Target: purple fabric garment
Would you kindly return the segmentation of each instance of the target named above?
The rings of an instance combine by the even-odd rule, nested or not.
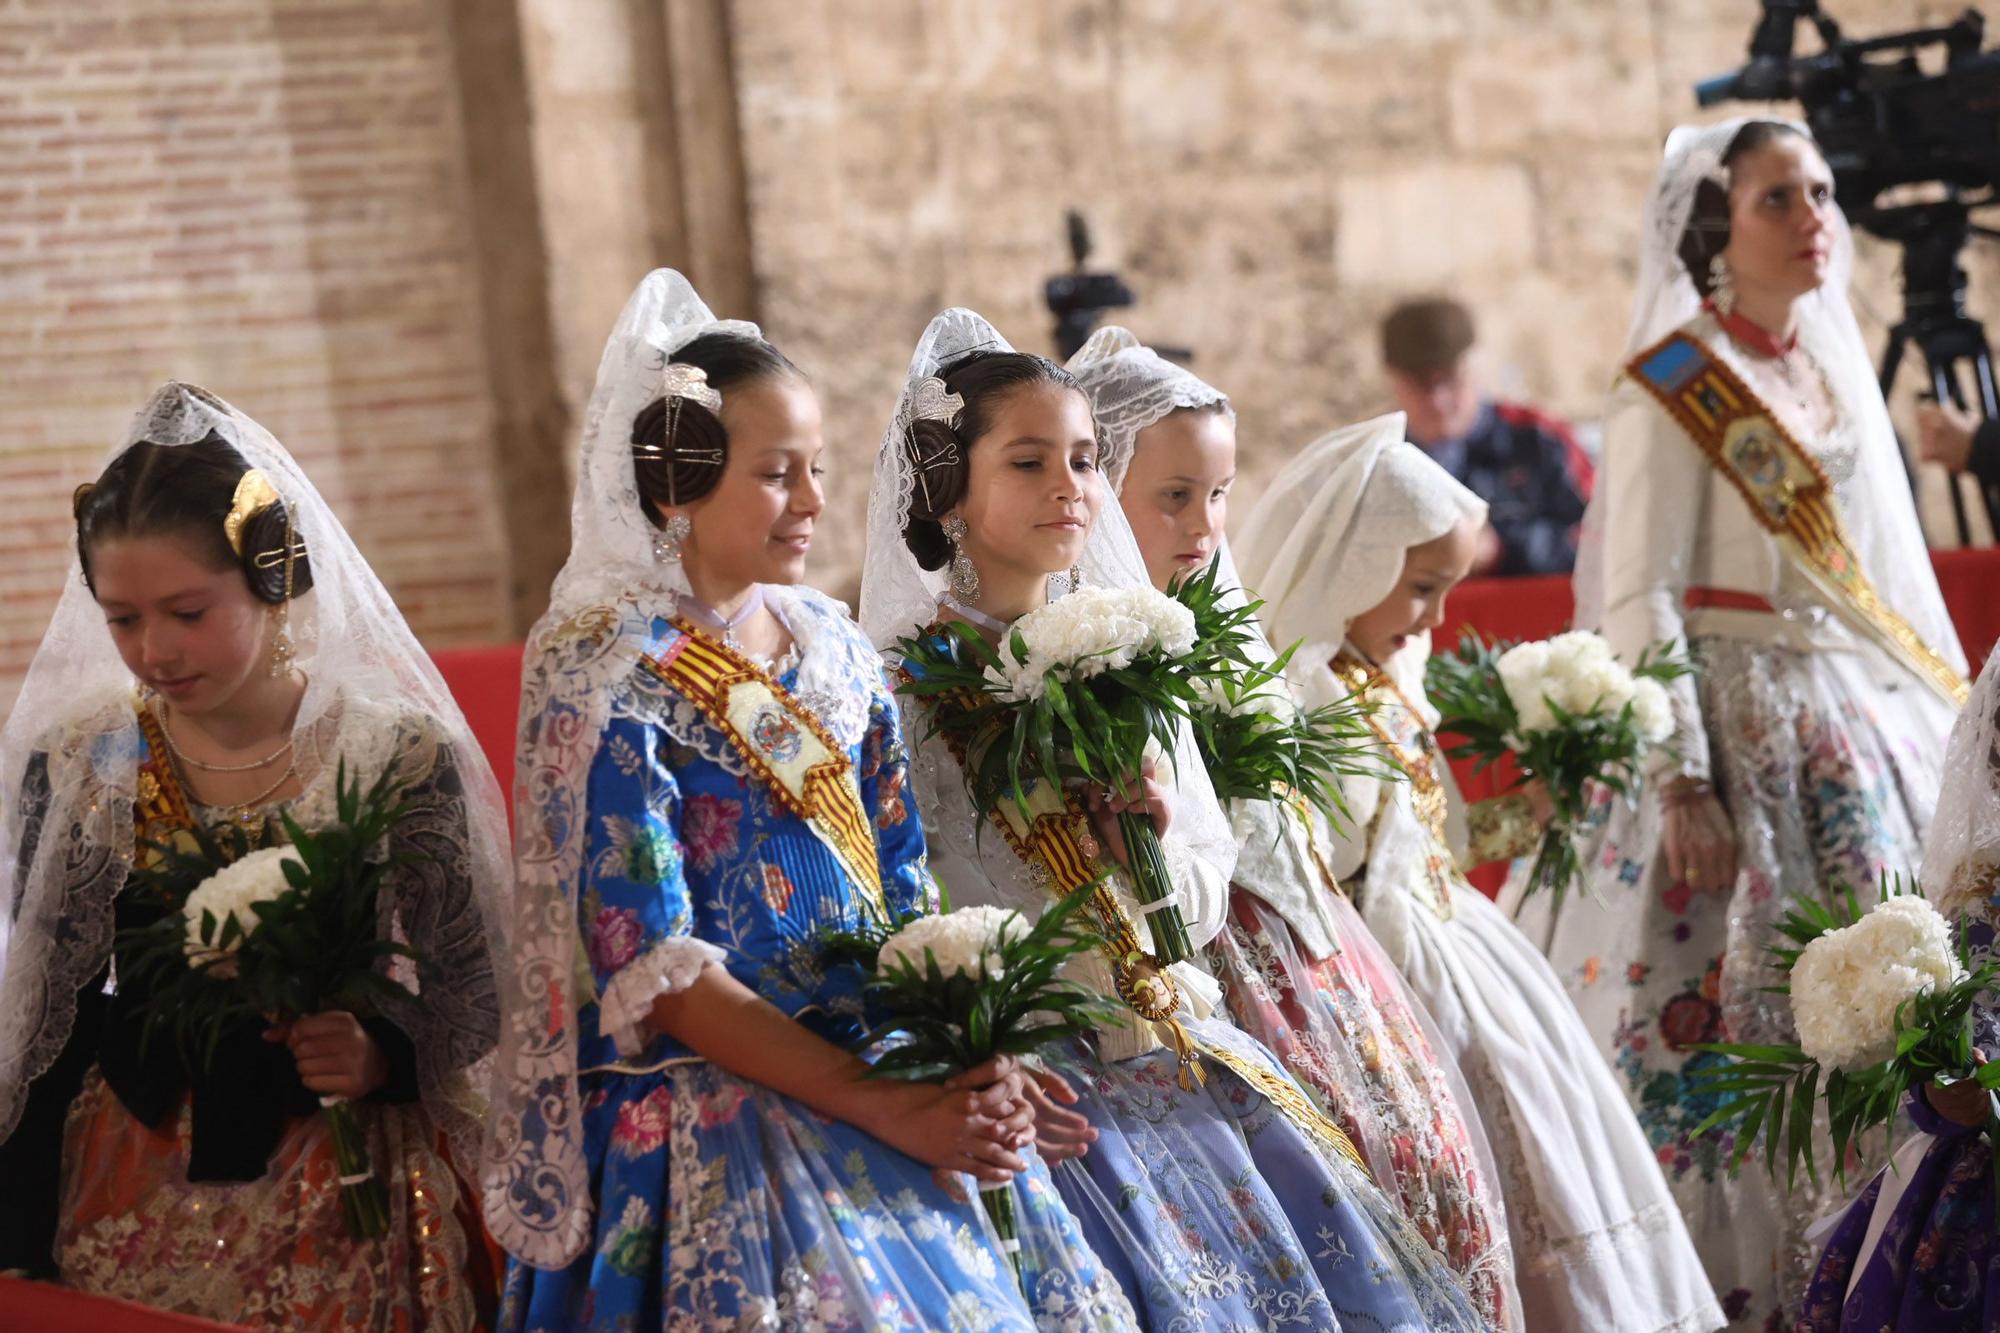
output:
[[[1938,1138],[1913,1170],[1909,1184],[1872,1251],[1862,1252],[1869,1225],[1885,1181],[1879,1174],[1836,1224],[1807,1292],[1793,1333],[1878,1333],[1882,1330],[1909,1330],[1915,1333],[1969,1333],[2000,1328],[2000,1237],[1995,1236],[1995,1196],[1990,1145],[1984,1135],[1944,1122],[1913,1096],[1913,1118],[1955,1131]]]

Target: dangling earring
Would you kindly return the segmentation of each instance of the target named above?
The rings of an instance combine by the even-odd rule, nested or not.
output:
[[[962,516],[951,512],[941,522],[942,530],[952,549],[948,578],[951,594],[961,602],[970,602],[978,596],[980,585],[977,570],[963,549],[962,543],[967,533],[967,526]]]
[[[1710,259],[1708,272],[1710,281],[1709,300],[1719,314],[1727,315],[1732,312],[1736,301],[1731,273],[1727,262],[1722,253],[1718,252]]]
[[[288,620],[289,600],[276,607],[273,613],[277,628],[273,637],[269,666],[269,675],[274,678],[283,678],[291,672],[294,655],[294,648],[288,633]]]
[[[657,563],[678,563],[682,558],[684,544],[691,532],[691,520],[684,514],[676,514],[669,517],[656,533],[654,544],[654,557]]]
[[[295,591],[295,570],[299,547],[291,521],[291,512],[288,508],[285,512],[284,553],[282,598],[275,611],[277,626],[273,639],[269,671],[272,678],[286,678],[292,670],[294,649],[288,633],[289,610]]]

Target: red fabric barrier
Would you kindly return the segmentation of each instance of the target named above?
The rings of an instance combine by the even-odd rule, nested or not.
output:
[[[515,761],[515,736],[519,709],[524,646],[520,644],[441,650],[432,654],[433,660],[458,703],[504,790],[511,790]]]
[[[0,1277],[0,1331],[7,1333],[169,1333],[208,1333],[236,1327],[191,1317],[167,1314],[129,1303],[90,1296],[48,1284]]]

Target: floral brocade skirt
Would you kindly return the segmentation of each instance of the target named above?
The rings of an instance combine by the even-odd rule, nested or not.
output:
[[[1426,1244],[1363,1167],[1328,1149],[1254,1083],[1212,1056],[1202,1056],[1206,1083],[1181,1087],[1175,1053],[1164,1048],[1110,1063],[1079,1041],[1055,1064],[1080,1095],[1079,1107],[1100,1134],[1085,1156],[1058,1164],[1054,1179],[1089,1241],[1127,1290],[1147,1327],[1154,1330],[1316,1329],[1403,1333],[1488,1329],[1444,1259]],[[1187,1030],[1204,1046],[1225,1047],[1244,1063],[1264,1066],[1301,1104],[1309,1101],[1264,1048],[1224,1021],[1186,1020]]]
[[[1208,959],[1240,1027],[1267,1045],[1337,1118],[1427,1242],[1440,1251],[1465,1283],[1481,1316],[1498,1328],[1522,1327],[1498,1175],[1477,1122],[1468,1120],[1469,1095],[1431,1025],[1351,905],[1343,898],[1330,903],[1339,926],[1337,953],[1316,962],[1306,958],[1285,919],[1257,896],[1239,888],[1232,891],[1227,928],[1208,946]]]
[[[390,1231],[380,1241],[354,1241],[347,1235],[331,1139],[321,1116],[297,1118],[288,1125],[264,1178],[244,1183],[190,1183],[186,1178],[191,1125],[187,1108],[155,1130],[134,1118],[93,1067],[67,1120],[57,1254],[63,1282],[86,1292],[247,1327],[276,1330],[465,1331],[490,1323],[495,1285],[471,1204],[441,1150],[441,1138],[420,1106],[356,1106],[374,1169],[387,1185]]]
[[[585,1152],[593,1172],[594,1235],[586,1251],[564,1269],[547,1271],[510,1263],[500,1325],[518,1333],[652,1333],[656,1330],[919,1330],[960,1333],[988,1330],[1130,1330],[1139,1326],[1126,1300],[1089,1252],[1039,1162],[1014,1185],[1023,1274],[1018,1281],[980,1204],[951,1198],[933,1182],[930,1169],[869,1135],[702,1061],[641,1073],[594,1071],[583,1074]]]
[[[1666,1174],[1733,1329],[1761,1330],[1791,1321],[1817,1257],[1806,1228],[1841,1202],[1833,1182],[1775,1183],[1758,1157],[1732,1177],[1726,1167],[1735,1142],[1727,1132],[1693,1133],[1718,1103],[1695,1089],[1693,1075],[1726,1059],[1691,1048],[1715,1041],[1774,1043],[1795,1040],[1787,999],[1762,990],[1778,981],[1767,952],[1782,916],[1802,899],[1829,900],[1832,886],[1849,885],[1870,900],[1882,874],[1915,874],[1936,797],[1952,709],[1875,651],[1803,653],[1783,646],[1712,636],[1696,639],[1697,685],[1715,787],[1736,831],[1740,864],[1733,884],[1698,889],[1667,874],[1657,801],[1645,794],[1633,805],[1601,794],[1585,831],[1587,892],[1568,894],[1558,915],[1538,895],[1519,910],[1522,928],[1541,942],[1621,1083]],[[1830,1164],[1823,1130],[1818,1160]]]

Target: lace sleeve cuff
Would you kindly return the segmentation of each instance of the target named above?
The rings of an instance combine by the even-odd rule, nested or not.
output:
[[[1465,865],[1474,867],[1527,855],[1536,849],[1541,831],[1533,818],[1531,802],[1525,793],[1516,792],[1472,803],[1467,810],[1468,840]]]
[[[707,964],[721,964],[727,955],[717,946],[689,936],[675,936],[663,939],[617,972],[600,992],[598,1030],[612,1039],[621,1057],[637,1056],[648,1043],[643,1027],[658,996],[675,993],[692,985]]]

